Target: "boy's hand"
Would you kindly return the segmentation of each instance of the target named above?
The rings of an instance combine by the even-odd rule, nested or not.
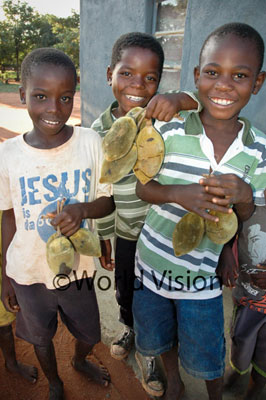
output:
[[[235,283],[238,276],[239,269],[234,256],[231,246],[227,244],[225,244],[221,253],[220,256],[217,268],[216,269],[216,274],[221,278],[222,284],[226,286],[231,288],[235,287]]]
[[[80,227],[83,217],[83,211],[81,205],[81,203],[77,203],[75,204],[71,204],[64,206],[63,210],[51,220],[51,225],[55,227],[59,226],[61,233],[66,236],[70,236],[76,232]]]
[[[173,118],[175,114],[182,110],[197,109],[198,105],[190,96],[184,93],[180,92],[178,93],[158,94],[153,97],[149,102],[146,107],[146,113],[145,118],[149,119],[152,118],[159,119],[157,120],[168,122]]]
[[[215,197],[207,192],[203,186],[198,184],[192,184],[188,185],[174,185],[175,187],[174,191],[177,195],[176,201],[173,197],[173,202],[176,202],[189,211],[197,214],[201,216],[205,219],[211,220],[218,223],[218,217],[210,215],[208,212],[210,210],[219,211],[225,213],[232,213],[231,209],[227,207],[228,201],[223,201],[225,200],[219,198],[219,202],[213,201]]]
[[[251,203],[253,200],[253,196],[251,187],[243,180],[234,174],[225,174],[221,175],[211,175],[206,178],[202,178],[199,183],[205,187],[206,192],[218,196],[216,200],[214,197],[214,202],[219,204],[224,205],[243,203]]]
[[[254,210],[253,195],[252,189],[250,185],[245,182],[235,174],[224,174],[222,175],[210,175],[209,177],[201,179],[199,183],[204,186],[206,191],[214,196],[212,201],[216,204],[223,205],[233,205],[240,219],[244,221],[250,217]]]
[[[106,240],[102,240],[100,241],[101,247],[102,255],[99,259],[101,266],[105,269],[111,271],[113,270],[115,266],[114,261],[111,257],[112,250],[111,241],[110,239]]]
[[[180,205],[187,210],[195,213],[206,219],[216,222],[218,222],[218,218],[209,214],[208,211],[211,210],[219,211],[225,213],[232,213],[231,209],[227,207],[228,200],[225,206],[213,203],[214,196],[208,193],[202,185],[196,183],[187,185],[162,185],[156,181],[152,180],[143,186],[138,180],[136,188],[136,193],[138,197],[147,202],[153,204],[176,203]]]
[[[7,311],[15,313],[19,311],[20,310],[15,293],[15,292],[8,278],[3,276],[2,282],[2,286],[1,291],[2,289],[1,295],[1,299]]]
[[[113,196],[110,197],[102,196],[91,202],[78,203],[65,205],[62,211],[56,215],[56,213],[47,213],[47,216],[53,218],[50,223],[56,228],[58,225],[62,234],[66,236],[70,236],[76,232],[80,227],[82,220],[87,218],[94,219],[101,218],[108,215],[114,211],[115,207]]]
[[[150,100],[146,107],[146,111],[145,118],[149,119],[153,118],[157,119],[161,121],[165,121],[167,122],[171,120],[174,116],[180,109],[178,106],[178,99],[177,99],[171,94],[157,94]]]
[[[264,264],[259,264],[255,267],[258,268],[264,268],[264,271],[259,272],[255,274],[250,274],[251,283],[261,289],[266,290],[266,265]]]

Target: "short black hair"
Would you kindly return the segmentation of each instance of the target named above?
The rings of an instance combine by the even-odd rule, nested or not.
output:
[[[144,49],[148,49],[157,55],[159,60],[159,78],[161,78],[163,68],[164,60],[164,52],[162,47],[159,41],[153,36],[151,34],[139,32],[132,32],[121,35],[114,44],[112,49],[111,64],[111,69],[113,70],[118,62],[122,59],[122,52],[126,49],[132,47],[139,47]]]
[[[24,59],[21,65],[21,76],[22,86],[26,88],[28,78],[31,76],[32,68],[39,66],[43,64],[49,64],[57,66],[61,66],[69,70],[73,73],[75,85],[77,84],[77,74],[75,66],[71,59],[62,51],[58,49],[54,48],[37,48],[30,52]]]
[[[211,38],[223,38],[230,34],[234,35],[245,40],[253,42],[255,47],[257,51],[257,55],[259,63],[259,67],[258,72],[260,71],[263,65],[264,57],[264,42],[261,36],[254,28],[247,24],[238,22],[234,22],[223,25],[215,30],[211,33],[209,35],[204,42],[200,52],[199,61],[201,63],[202,54],[207,44]]]

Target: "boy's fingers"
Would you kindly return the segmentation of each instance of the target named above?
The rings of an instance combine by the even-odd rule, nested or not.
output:
[[[146,107],[146,109],[145,118],[149,119],[153,117],[154,118],[156,118],[156,102],[152,99],[148,104]]]
[[[62,212],[63,213],[61,213],[57,215],[52,219],[50,223],[54,226],[56,226],[60,224],[62,224],[62,226],[64,226],[68,224],[72,221],[71,217],[67,214]]]
[[[229,287],[233,288],[234,286],[235,288],[235,279],[232,273],[230,273],[228,279],[229,283]]]
[[[208,211],[209,210],[205,210],[201,209],[203,210],[194,210],[192,211],[196,213],[205,219],[208,220],[215,222],[218,222],[219,220],[220,219],[216,217],[209,214]]]
[[[209,203],[206,207],[205,209],[200,208],[194,208],[190,211],[194,212],[204,218],[204,219],[216,222],[220,221],[219,220],[219,218],[208,213],[211,211],[218,211],[225,214],[229,214],[232,213],[232,209],[218,205],[217,205],[213,203]]]
[[[252,274],[250,275],[252,283],[257,286],[261,288],[261,289],[265,289],[266,287],[266,272],[260,272],[262,273]]]
[[[3,303],[7,311],[14,313],[14,312],[18,312],[19,310],[20,309],[15,296],[11,296],[13,297],[8,297],[5,299],[4,299]]]
[[[168,122],[172,119],[175,113],[175,111],[172,112],[174,113],[169,112],[169,110],[167,111],[162,110],[158,115],[157,118],[159,121],[163,121]]]
[[[100,263],[102,267],[103,268],[109,271],[113,271],[114,267],[114,260],[110,259],[112,260],[107,261],[105,256],[103,256],[99,258]]]
[[[232,189],[222,187],[218,187],[214,186],[205,185],[205,191],[210,194],[214,195],[221,198],[232,198],[234,191],[233,193]]]
[[[78,231],[80,225],[72,224],[70,225],[72,226],[68,225],[64,227],[62,229],[60,225],[60,230],[63,235],[68,237],[72,235],[77,232],[77,229]]]
[[[216,204],[220,206],[225,206],[227,209],[227,213],[231,213],[232,212],[231,208],[226,207],[232,204],[233,204],[232,200],[231,198],[227,198],[213,197],[212,199],[212,203]]]

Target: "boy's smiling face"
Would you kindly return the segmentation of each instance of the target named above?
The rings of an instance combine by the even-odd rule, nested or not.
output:
[[[126,114],[130,110],[135,107],[145,107],[149,101],[156,93],[159,83],[159,57],[153,52],[151,50],[139,47],[130,47],[124,50],[123,50],[121,59],[115,66],[113,72],[108,66],[107,74],[107,78],[112,80],[112,87],[114,95],[118,102],[119,106],[115,113],[116,117],[120,117]]]
[[[263,84],[265,77],[265,73],[258,71],[259,65],[259,60],[254,42],[248,39],[244,39],[231,34],[229,34],[223,38],[211,38],[204,48],[200,61],[201,65],[194,70],[195,84],[198,89],[200,99],[204,107],[200,117],[205,118],[205,122],[213,120],[229,120],[237,117],[241,110],[249,101],[251,94],[257,94]]]
[[[73,106],[73,99],[75,92],[75,85],[73,73],[68,69],[63,67],[50,64],[44,64],[34,67],[32,67],[30,77],[27,79],[26,88],[20,88],[21,101],[27,104],[27,109],[33,123],[33,130],[27,136],[34,137],[36,143],[37,136],[41,143],[49,142],[62,143],[68,139],[64,140],[63,137],[65,134],[65,125],[71,114]]]

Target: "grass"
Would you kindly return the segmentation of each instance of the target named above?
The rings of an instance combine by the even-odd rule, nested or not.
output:
[[[18,93],[19,91],[19,85],[17,84],[5,84],[1,82],[0,83],[0,93],[13,92]]]

